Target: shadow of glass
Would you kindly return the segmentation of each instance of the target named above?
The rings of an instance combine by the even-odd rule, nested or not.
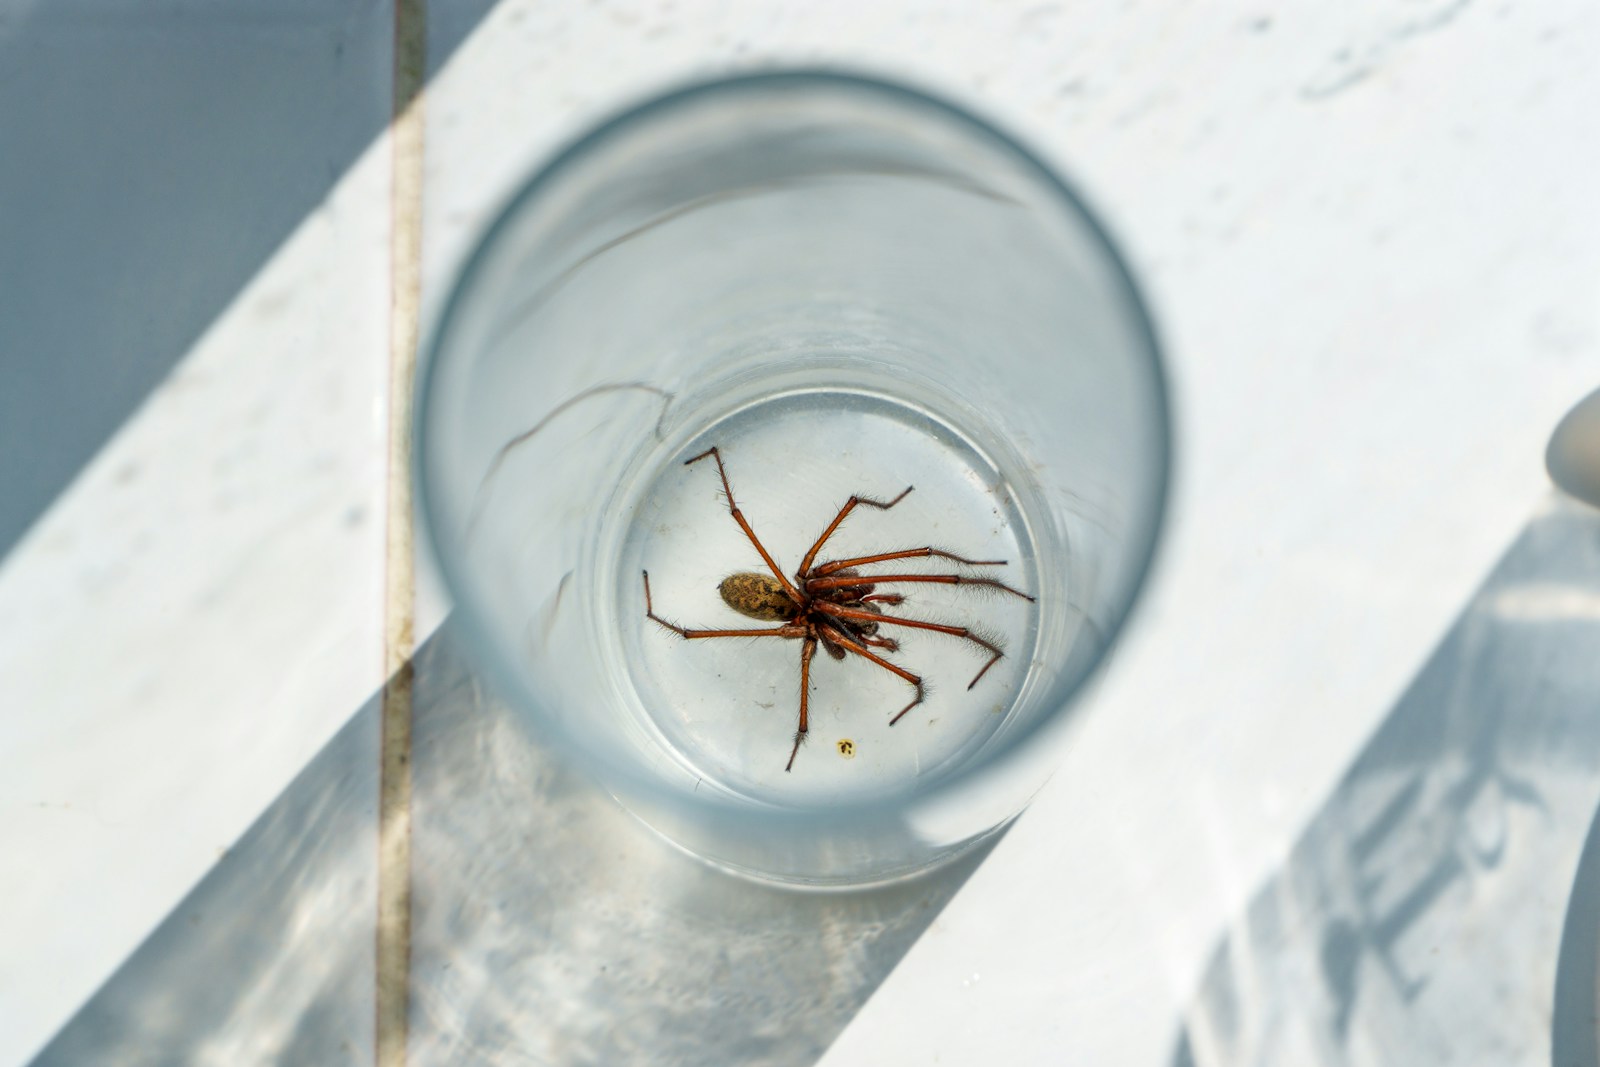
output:
[[[0,17],[0,211],[0,322],[5,324],[5,350],[0,356],[0,558],[159,382],[389,122],[392,114],[392,5],[371,0],[215,0],[177,5],[50,0]],[[430,77],[495,0],[452,0],[429,22]]]
[[[486,694],[466,665],[448,620],[414,659],[412,1019],[410,1062],[421,1065],[725,1063],[805,1066],[818,1058],[980,862],[993,843],[914,883],[869,891],[805,895],[750,884],[712,870],[665,844],[590,783],[567,770]],[[379,696],[375,695],[34,1061],[32,1067],[108,1062],[143,1065],[372,1063]]]
[[[1548,1063],[1556,957],[1562,936],[1561,895],[1570,887],[1600,790],[1593,763],[1600,735],[1600,513],[1560,498],[1524,529],[1302,836],[1287,860],[1216,947],[1203,974],[1172,1058],[1176,1067],[1303,1064]]]
[[[979,863],[992,844],[917,882],[860,892],[803,894],[751,884],[708,868],[661,841],[605,794],[561,765],[485,694],[448,644],[436,641],[418,661],[414,744],[414,887],[411,1057],[416,1064],[488,1065],[546,1063],[570,1065],[722,1063],[799,1066],[815,1062]]]

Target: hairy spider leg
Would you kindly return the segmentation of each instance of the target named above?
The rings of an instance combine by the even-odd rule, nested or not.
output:
[[[815,609],[836,617],[902,626],[933,631],[971,641],[992,654],[990,658],[969,683],[967,689],[971,690],[986,672],[1003,657],[1003,650],[966,628],[860,610],[819,600],[814,605]]]
[[[1004,566],[1007,560],[992,561],[972,560],[929,546],[828,562],[803,575],[807,578],[825,577],[843,569],[881,562],[912,558],[938,557],[973,566]]]
[[[886,502],[853,494],[805,555],[796,573],[797,579],[803,580],[821,548],[831,537],[851,511],[860,504],[886,511],[893,507],[913,491],[914,486],[909,486],[897,496]]]
[[[920,677],[876,655],[838,628],[820,622],[816,628],[827,632],[831,641],[900,677],[915,687],[915,698],[895,715],[890,721],[891,726],[898,722],[905,714],[924,700],[925,694],[924,684]]]
[[[645,570],[643,578],[646,606],[646,616],[663,627],[687,639],[773,636],[792,638],[807,636],[810,632],[806,625],[786,624],[775,628],[755,629],[688,629],[677,625],[657,615],[653,611],[648,574]]]
[[[930,574],[890,574],[869,576],[854,575],[811,579],[806,582],[808,592],[896,583],[932,583],[956,585],[971,585],[995,588],[1032,602],[1036,598],[996,580],[962,575]]]
[[[802,595],[784,574],[764,547],[736,504],[718,448],[714,446],[706,451],[685,461],[685,465],[691,465],[709,456],[714,459],[725,491],[731,515],[757,550],[766,565],[781,584],[786,594],[798,605],[803,602]]]
[[[811,662],[816,650],[817,640],[814,636],[807,636],[801,648],[800,700],[799,713],[799,721],[794,743],[785,771],[790,772],[800,745],[805,740],[808,730],[809,677]]]

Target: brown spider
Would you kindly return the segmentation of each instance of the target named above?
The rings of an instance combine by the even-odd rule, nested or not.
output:
[[[969,691],[1004,654],[1000,647],[965,628],[889,615],[880,607],[903,604],[903,595],[875,593],[878,585],[897,583],[928,583],[987,586],[1033,602],[1035,598],[995,580],[956,574],[903,574],[861,575],[859,567],[894,560],[935,557],[975,566],[1004,566],[1006,561],[974,561],[928,546],[892,551],[812,565],[817,554],[853,509],[862,505],[888,511],[913,491],[911,485],[888,502],[852,495],[805,555],[792,580],[785,576],[738,509],[717,447],[684,461],[687,466],[709,456],[715,460],[732,516],[759,553],[772,575],[744,572],[729,575],[718,587],[725,604],[746,617],[784,624],[773,628],[704,630],[683,628],[653,613],[648,572],[643,573],[646,617],[686,639],[769,636],[801,639],[799,722],[786,770],[791,770],[796,754],[807,733],[810,664],[819,643],[837,661],[852,652],[912,684],[916,696],[889,721],[892,726],[925,698],[923,679],[868,650],[897,651],[898,642],[877,634],[882,623],[938,632],[971,641],[991,655],[969,684]]]

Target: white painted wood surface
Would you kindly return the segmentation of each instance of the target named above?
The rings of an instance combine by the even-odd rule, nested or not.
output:
[[[59,259],[61,288],[0,316],[0,372],[10,389],[30,389],[36,362],[76,358],[90,369],[67,398],[38,396],[50,425],[81,420],[94,403],[75,394],[108,391],[135,358],[166,359],[148,340],[194,315],[195,341],[0,563],[0,1064],[22,1063],[83,1005],[381,683],[385,406],[388,357],[388,153],[381,136],[389,108],[385,93],[359,153],[373,99],[360,90],[389,82],[386,13],[372,4],[337,13],[302,4],[257,5],[257,18],[220,4],[155,7],[71,4],[10,7],[0,33],[0,119],[7,144],[84,140],[104,150],[106,172],[88,149],[64,172],[38,175],[60,152],[1,162],[2,284]],[[321,183],[327,192],[274,243],[261,220]],[[194,303],[216,273],[238,271],[245,283],[207,322]],[[313,90],[338,95],[325,125],[305,113],[306,99],[280,81],[291,74]],[[18,466],[52,459],[53,435],[0,459],[8,481]],[[17,350],[19,336],[101,343],[99,351]],[[188,261],[142,259],[174,232],[189,233]],[[223,139],[208,116],[231,110],[259,125]],[[73,330],[73,321],[121,314],[120,334]],[[114,264],[103,297],[89,287],[97,263]],[[143,307],[110,307],[124,293],[143,293]],[[81,125],[39,131],[34,124],[80,117]],[[248,242],[259,236],[265,261],[250,262]],[[289,150],[277,142],[298,131],[307,143]],[[183,165],[212,168],[195,176],[168,173]]]
[[[1000,122],[1076,178],[1117,235],[1153,300],[1176,381],[1180,463],[1172,526],[1148,600],[1064,769],[822,1059],[828,1067],[873,1063],[1165,1063],[1217,938],[1277,868],[1495,561],[1534,515],[1548,487],[1541,460],[1550,429],[1600,375],[1600,69],[1600,9],[1582,2],[1121,5],[844,3],[550,5],[501,0],[451,55],[427,88],[424,310],[431,313],[465,247],[518,177],[560,142],[638,95],[681,80],[781,61],[861,66],[941,90]],[[384,351],[387,290],[387,160],[379,139],[350,169],[0,567],[0,1063],[25,1062],[379,683]],[[129,32],[193,32],[209,15],[203,5],[126,18]],[[1547,1062],[1548,1034],[1529,1032],[1526,1063]],[[426,594],[418,634],[442,617],[443,598]],[[1533,975],[1527,995],[1548,997],[1548,976]]]

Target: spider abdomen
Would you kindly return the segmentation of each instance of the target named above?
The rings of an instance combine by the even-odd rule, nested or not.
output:
[[[754,573],[743,572],[730,575],[719,584],[719,594],[730,608],[747,617],[767,621],[789,621],[796,616],[798,608],[774,577]]]

